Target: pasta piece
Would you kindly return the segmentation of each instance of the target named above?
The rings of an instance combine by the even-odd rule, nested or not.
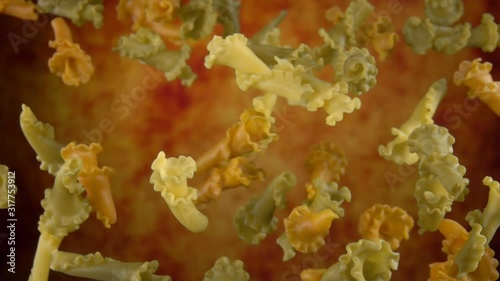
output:
[[[271,116],[277,101],[278,96],[272,93],[265,93],[264,95],[253,98],[252,102],[254,110],[262,114],[267,118],[268,118],[273,121],[274,121],[273,117]]]
[[[398,164],[404,164],[411,165],[417,162],[419,159],[417,153],[411,153],[407,144],[408,138],[412,131],[422,125],[435,123],[432,118],[441,100],[446,92],[447,88],[445,79],[440,79],[432,84],[428,91],[417,105],[409,119],[398,128],[392,128],[391,133],[397,137],[385,146],[379,146],[379,154],[386,159],[393,161]]]
[[[463,84],[469,88],[468,94],[469,98],[478,98],[491,108],[494,113],[500,116],[500,82],[493,81],[493,79],[490,73],[492,68],[492,64],[488,62],[482,63],[480,58],[471,61],[464,61],[459,65],[459,70],[454,73],[454,82],[457,86]]]
[[[407,45],[417,54],[421,55],[426,54],[429,50],[433,48],[433,41],[436,35],[435,27],[429,19],[421,19],[417,17],[409,17],[406,22],[403,28],[403,34]]]
[[[198,197],[195,203],[196,205],[213,200],[218,197],[223,190],[234,188],[241,186],[249,186],[252,181],[257,180],[263,181],[264,177],[264,170],[256,168],[255,164],[244,157],[239,156],[231,159],[220,168],[213,168],[210,175],[198,190]]]
[[[437,178],[446,190],[452,197],[454,201],[463,202],[469,191],[467,187],[469,180],[464,177],[466,170],[466,168],[458,163],[458,159],[456,156],[449,154],[446,155],[437,153],[434,153],[427,157],[421,160],[419,167],[419,175],[424,178],[433,176]]]
[[[277,135],[273,123],[273,119],[252,109],[247,109],[240,116],[240,121],[226,131],[226,138],[222,140],[207,151],[196,160],[198,172],[204,172],[217,165],[225,162],[232,158],[252,153],[265,151],[271,142],[277,140]]]
[[[399,40],[399,36],[397,34],[394,30],[394,27],[390,19],[387,17],[378,16],[375,22],[368,22],[366,27],[367,31],[368,40],[370,44],[375,50],[378,54],[380,60],[384,61],[388,56],[395,48],[396,44]]]
[[[287,232],[285,232],[281,234],[276,241],[280,246],[284,252],[283,261],[287,261],[295,257],[296,253],[294,248],[290,242],[286,233]]]
[[[344,209],[340,206],[345,202],[351,202],[351,195],[350,190],[346,187],[339,188],[338,184],[334,182],[326,183],[321,180],[322,179],[317,179],[311,184],[306,185],[309,200],[306,203],[309,208],[314,212],[321,212],[324,210],[332,210],[337,217],[344,217]]]
[[[498,25],[494,21],[494,17],[490,14],[483,14],[480,25],[473,29],[470,37],[467,44],[468,47],[480,47],[485,52],[493,52],[497,47],[497,45],[500,39],[500,34],[498,30]]]
[[[456,25],[453,27],[449,27],[435,26],[435,37],[433,41],[434,48],[439,52],[443,52],[447,54],[454,54],[465,48],[471,35],[471,26],[468,22],[464,24]]]
[[[418,218],[419,216],[418,224],[420,228],[418,234],[422,234],[426,231],[437,231],[447,212],[450,212],[453,201],[453,196],[447,191],[439,180],[435,177],[431,176],[426,178],[421,178],[417,181],[414,196],[417,200],[418,212]]]
[[[284,222],[286,234],[291,245],[298,251],[304,253],[312,253],[318,251],[325,243],[325,238],[328,234],[332,221],[338,217],[332,210],[326,209],[319,212],[314,212],[305,205],[301,205],[293,209],[288,218],[284,219]]]
[[[205,67],[209,69],[212,68],[214,64],[226,65],[242,73],[256,74],[268,72],[269,70],[265,63],[260,60],[251,50],[247,45],[248,39],[242,34],[237,33],[224,38],[216,36],[208,43],[207,48],[209,53],[205,58]]]
[[[378,240],[374,241],[362,239],[355,243],[351,243],[346,246],[347,253],[339,257],[339,261],[327,269],[322,278],[321,281],[334,280],[344,280],[348,281],[369,280],[390,280],[392,274],[391,270],[396,270],[398,266],[400,254],[392,251],[389,243],[384,240]]]
[[[349,92],[350,92],[356,95],[360,95],[367,92],[375,86],[376,82],[376,77],[378,73],[378,69],[375,65],[375,60],[373,56],[371,56],[367,49],[354,47],[345,52],[341,53],[334,64],[336,79],[347,82],[349,87]]]
[[[48,65],[51,72],[61,77],[66,85],[73,86],[78,86],[89,81],[94,72],[94,67],[90,56],[85,53],[80,47],[79,44],[74,43],[72,37],[71,32],[65,21],[61,18],[55,18],[51,23],[53,29],[55,34],[55,40],[49,42],[49,46],[57,50],[49,60]]]
[[[97,217],[103,224],[106,228],[110,228],[112,224],[116,223],[117,219],[116,211],[112,195],[111,193],[109,177],[113,171],[111,168],[107,167],[93,169],[89,172],[84,170],[80,171],[79,179],[86,191],[88,199],[92,207],[96,212]]]
[[[208,36],[212,32],[216,24],[217,20],[217,12],[214,3],[217,0],[191,0],[188,4],[181,7],[180,12],[180,17],[183,22],[180,32],[183,39],[192,39],[196,40]]]
[[[216,281],[220,280],[243,281],[248,281],[250,277],[248,273],[244,269],[244,265],[242,261],[238,260],[232,261],[227,257],[222,257],[217,260],[212,268],[208,271],[205,274],[203,281]]]
[[[321,179],[325,182],[330,182],[332,181],[337,182],[340,180],[340,176],[345,173],[345,168],[347,165],[347,160],[344,152],[338,146],[331,142],[322,142],[314,147],[306,162],[306,165],[309,170],[311,174],[311,182],[317,179]]]
[[[12,16],[21,19],[34,21],[38,20],[38,15],[36,11],[36,5],[30,1],[22,0],[0,0],[0,14],[4,14]]]
[[[409,240],[409,234],[414,224],[412,217],[407,214],[406,211],[398,207],[392,207],[385,205],[376,204],[364,211],[359,218],[358,229],[362,238],[374,241],[382,239],[390,243],[392,251],[399,249],[400,242],[404,239]]]
[[[83,255],[67,252],[57,251],[54,255],[50,266],[52,270],[64,273],[72,276],[96,280],[106,280],[127,281],[131,280],[138,281],[171,281],[170,276],[160,276],[154,274],[159,266],[158,261],[154,260],[150,262],[122,262],[103,257],[99,251],[94,254]]]
[[[452,220],[444,219],[439,226],[439,230],[445,237],[442,250],[448,255],[446,262],[434,263],[430,265],[430,281],[446,280],[455,281],[457,280],[462,281],[485,280],[492,281],[498,279],[499,274],[496,269],[498,262],[494,257],[494,252],[487,246],[485,246],[485,239],[479,232],[481,228],[479,224],[475,224],[470,234],[459,224]]]
[[[425,12],[426,16],[430,19],[432,23],[437,25],[448,26],[456,22],[462,17],[464,9],[463,5],[462,0],[449,0],[445,1],[439,0],[425,0]]]
[[[321,279],[326,270],[327,269],[305,269],[301,271],[300,275],[301,281],[321,281]]]
[[[192,232],[200,232],[206,229],[208,222],[208,218],[197,209],[193,202],[197,199],[197,193],[195,189],[187,185],[187,179],[193,177],[196,170],[196,162],[190,157],[182,156],[178,158],[165,158],[165,154],[162,150],[151,165],[153,172],[150,178],[150,183],[154,184],[154,190],[160,192],[172,212],[179,222]]]
[[[452,145],[456,142],[455,141],[454,137],[450,134],[446,128],[433,124],[427,124],[419,127],[412,131],[413,132],[409,135],[408,142],[409,152],[417,154],[419,159],[422,159],[429,156],[434,153],[445,154],[453,154],[453,149]]]
[[[246,242],[254,245],[258,244],[270,233],[276,230],[278,219],[273,217],[276,207],[284,209],[285,204],[286,195],[291,188],[295,186],[296,182],[296,178],[295,175],[289,172],[284,172],[273,179],[264,192],[264,193],[257,197],[250,200],[250,202],[238,209],[233,222],[239,237]]]
[[[71,1],[49,0],[38,0],[37,2],[38,10],[43,13],[49,13],[61,17],[69,18],[76,26],[82,26],[86,22],[92,22],[95,28],[101,28],[103,24],[103,13],[104,7],[101,0],[77,0]]]
[[[127,18],[131,18],[133,22],[132,30],[136,31],[141,28],[148,28],[175,44],[179,45],[183,44],[179,31],[179,27],[175,22],[178,18],[178,14],[180,7],[180,0],[157,0],[153,1],[141,0],[120,0],[116,8],[117,12],[117,16],[119,20],[124,20]]]
[[[475,210],[469,213],[466,218],[473,228],[475,224],[480,224],[482,229],[481,228],[481,233],[486,239],[486,244],[490,243],[495,233],[500,225],[500,186],[499,182],[494,180],[490,177],[485,177],[483,180],[483,184],[489,187],[490,191],[489,192],[488,202],[486,206],[482,212],[479,210]]]
[[[45,171],[55,176],[58,171],[64,162],[60,154],[63,145],[55,140],[54,128],[49,124],[40,122],[29,107],[23,104],[22,107],[22,111],[20,117],[20,123],[22,131],[30,145],[36,153],[37,155],[36,159],[40,162],[40,170]]]
[[[8,175],[7,175],[9,170],[7,166],[3,165],[0,165],[0,209],[6,209],[8,206],[8,194],[9,196],[8,189]]]
[[[45,197],[41,202],[44,212],[39,221],[39,230],[41,234],[39,238],[38,244],[30,277],[30,281],[47,281],[49,272],[50,262],[62,241],[65,236],[70,232],[77,230],[82,223],[87,219],[91,211],[91,207],[87,199],[83,198],[80,193],[71,193],[70,191],[78,190],[83,191],[82,188],[67,186],[63,178],[68,174],[74,174],[80,165],[75,165],[76,159],[68,159],[57,172],[53,188],[49,188],[45,190]],[[68,183],[72,185],[79,185],[76,181]]]
[[[136,59],[157,69],[164,73],[167,81],[172,81],[179,78],[184,86],[191,86],[196,77],[187,63],[192,49],[187,45],[183,45],[180,50],[168,50],[161,38],[158,34],[147,28],[139,28],[136,33],[126,36],[120,38],[118,45],[114,50],[118,51],[122,57],[127,57],[132,59]]]
[[[64,160],[67,161],[73,158],[78,160],[78,174],[74,175],[69,175],[69,179],[76,177],[86,191],[87,197],[92,207],[92,209],[96,211],[97,217],[103,224],[106,228],[110,228],[112,224],[116,223],[117,218],[116,211],[110,187],[109,177],[112,173],[113,169],[106,167],[99,168],[97,165],[97,154],[102,152],[102,146],[99,144],[93,143],[89,146],[80,144],[71,143],[61,150],[61,154]]]

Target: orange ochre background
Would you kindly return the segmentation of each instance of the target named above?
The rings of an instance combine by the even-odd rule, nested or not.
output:
[[[380,157],[377,147],[393,139],[389,131],[406,120],[419,100],[434,81],[446,77],[449,92],[440,105],[434,118],[437,124],[447,127],[456,139],[455,154],[467,169],[470,192],[464,203],[455,203],[449,216],[467,226],[464,217],[471,210],[484,208],[489,190],[481,184],[483,177],[489,175],[500,181],[500,158],[496,151],[500,130],[499,119],[484,104],[466,99],[467,88],[453,85],[452,75],[462,60],[480,57],[494,64],[493,78],[500,80],[500,52],[484,53],[479,49],[468,49],[451,56],[432,51],[424,55],[416,55],[405,44],[400,31],[409,16],[424,17],[424,1],[372,0],[377,13],[389,10],[389,3],[398,2],[401,10],[390,14],[400,38],[395,50],[385,62],[377,61],[379,72],[376,86],[361,97],[362,107],[333,127],[325,125],[325,112],[308,112],[304,109],[286,105],[282,100],[277,104],[279,140],[271,144],[266,153],[258,156],[256,162],[267,171],[268,180],[225,192],[202,211],[209,217],[209,228],[203,233],[191,233],[174,218],[165,202],[149,182],[152,162],[160,150],[172,157],[187,155],[196,158],[225,136],[225,130],[237,121],[240,113],[251,106],[251,99],[260,93],[255,90],[243,92],[237,88],[233,69],[218,65],[209,70],[203,66],[208,38],[195,44],[189,63],[199,76],[191,88],[183,87],[178,81],[167,83],[160,74],[132,59],[123,58],[112,50],[122,35],[130,34],[131,23],[117,21],[115,7],[118,1],[106,1],[104,26],[97,31],[89,23],[81,28],[71,25],[75,41],[92,56],[95,72],[90,82],[77,88],[64,85],[59,77],[50,73],[46,63],[55,51],[47,46],[54,37],[48,21],[39,21],[31,32],[22,21],[0,14],[0,162],[16,172],[17,195],[16,274],[1,270],[0,280],[27,280],[32,263],[38,238],[37,221],[43,210],[40,205],[44,189],[52,186],[54,177],[39,170],[35,155],[22,134],[18,120],[22,103],[30,106],[39,120],[53,124],[57,140],[64,144],[73,141],[89,143],[86,133],[97,139],[101,120],[112,124],[102,133],[100,163],[116,170],[111,179],[113,196],[117,207],[118,221],[108,230],[92,215],[80,228],[64,239],[60,249],[83,254],[100,251],[104,256],[123,261],[159,260],[158,274],[170,275],[174,281],[202,280],[205,273],[221,255],[242,260],[252,280],[298,281],[300,270],[311,267],[329,267],[345,252],[345,244],[359,240],[357,225],[359,214],[376,203],[402,207],[417,221],[417,208],[412,193],[419,174],[413,166],[401,167]],[[313,145],[322,141],[333,141],[345,151],[348,161],[346,172],[339,182],[351,189],[352,202],[345,205],[345,217],[333,222],[328,239],[328,246],[317,254],[298,254],[292,261],[282,262],[282,249],[274,241],[284,230],[282,219],[306,197],[304,185],[308,177],[304,162]],[[334,4],[346,8],[350,1],[302,0],[277,1],[243,0],[241,6],[241,32],[250,37],[282,10],[288,10],[288,14],[280,26],[284,43],[293,46],[303,42],[314,47],[323,44],[317,29],[328,26],[323,13]],[[298,183],[288,196],[287,209],[275,212],[280,221],[278,229],[257,246],[248,245],[238,238],[232,223],[237,208],[262,191],[268,181],[285,170],[297,174]],[[430,263],[447,260],[440,250],[442,237],[439,233],[418,234],[415,226],[408,241],[401,242],[399,267],[391,280],[427,280]],[[498,16],[500,11],[494,0],[464,1],[465,11],[462,20],[477,26],[484,11]],[[152,72],[159,83],[139,100],[129,100],[133,89],[141,85]],[[15,49],[6,37],[10,32],[31,37]],[[81,279],[51,271],[49,280],[56,281]],[[6,239],[0,243],[3,262],[7,251]],[[498,240],[493,240],[492,248],[498,250]],[[325,71],[323,78],[328,79],[331,72]],[[119,113],[113,107],[123,107]]]

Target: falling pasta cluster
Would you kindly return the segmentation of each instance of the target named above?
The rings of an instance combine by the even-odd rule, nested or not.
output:
[[[377,60],[385,60],[400,40],[390,19],[380,16],[374,21],[366,21],[375,12],[368,0],[353,0],[345,11],[333,6],[325,14],[331,26],[318,31],[324,45],[314,47],[304,44],[288,46],[281,43],[279,24],[286,16],[286,11],[278,15],[250,39],[239,31],[239,0],[191,0],[187,3],[177,0],[120,0],[116,9],[119,20],[131,19],[133,33],[122,37],[114,50],[124,57],[147,64],[164,73],[167,81],[179,79],[186,88],[196,82],[197,76],[188,64],[193,42],[212,35],[217,24],[223,26],[223,36],[215,35],[207,45],[206,68],[224,66],[234,69],[236,84],[242,91],[257,90],[261,93],[241,115],[238,122],[228,128],[223,138],[195,160],[189,156],[168,156],[161,150],[151,164],[150,185],[162,196],[171,212],[182,226],[193,232],[204,232],[211,220],[199,207],[217,199],[224,190],[250,185],[265,178],[267,173],[254,162],[279,136],[273,111],[279,99],[312,112],[322,109],[326,113],[325,124],[333,126],[361,107],[360,96],[370,91],[377,83]],[[418,209],[417,225],[420,233],[439,231],[444,237],[442,249],[448,260],[430,264],[429,280],[498,280],[497,261],[489,245],[500,223],[500,184],[487,175],[482,183],[489,188],[488,202],[484,209],[470,212],[466,217],[471,230],[446,217],[455,202],[467,200],[469,180],[465,177],[466,168],[453,153],[454,138],[447,129],[434,123],[433,116],[447,90],[445,78],[431,84],[408,120],[391,130],[394,140],[379,147],[379,155],[400,165],[417,165],[419,178],[414,187],[414,195]],[[59,143],[51,125],[39,121],[28,106],[23,105],[20,120],[21,129],[37,156],[41,169],[55,177],[53,187],[46,189],[38,228],[40,235],[29,281],[47,281],[51,270],[78,277],[99,280],[172,280],[169,276],[157,276],[158,261],[123,262],[95,253],[75,253],[58,250],[63,239],[86,221],[93,211],[106,229],[118,221],[109,178],[113,168],[99,166],[97,156],[104,148],[99,144]],[[261,193],[239,208],[234,216],[234,230],[245,243],[257,245],[282,223],[285,229],[276,242],[283,252],[283,261],[292,260],[298,253],[315,253],[324,246],[332,224],[345,216],[343,205],[353,201],[349,188],[338,183],[347,168],[347,158],[341,147],[333,143],[320,141],[311,151],[306,163],[309,175],[304,187],[308,197],[281,222],[274,214],[277,208],[286,209],[287,194],[298,182],[296,175],[288,170],[277,175]],[[348,244],[343,255],[331,267],[304,269],[299,276],[303,281],[332,280],[389,280],[403,258],[397,251],[414,227],[414,219],[401,207],[375,204],[363,212],[358,221],[358,229],[361,239]],[[36,20],[41,13],[55,16],[51,23],[55,39],[48,44],[55,52],[48,62],[49,70],[69,86],[78,86],[91,80],[94,70],[92,59],[73,39],[68,21],[78,26],[90,21],[97,29],[103,25],[103,5],[100,0],[39,0],[36,4],[22,0],[0,0],[0,13],[26,20]],[[462,16],[464,6],[461,0],[425,0],[426,18],[409,18],[403,29],[404,41],[416,54],[424,54],[430,49],[451,54],[470,46],[490,53],[500,46],[500,25],[495,24],[492,14],[484,14],[480,26],[472,28],[469,23],[455,24]],[[453,83],[469,87],[469,98],[478,98],[500,117],[500,84],[491,77],[492,64],[477,59],[462,62],[453,76]],[[243,261],[220,257],[206,273],[203,280],[249,280]],[[0,207],[7,208],[7,166],[0,166]],[[329,66],[335,71],[334,79],[327,81],[316,76],[315,72]],[[191,187],[190,179],[199,178],[200,186]]]

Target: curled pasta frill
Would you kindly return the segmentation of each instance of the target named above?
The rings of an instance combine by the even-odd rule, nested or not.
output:
[[[399,36],[397,34],[394,30],[394,27],[390,18],[386,17],[378,16],[375,22],[371,22],[367,23],[366,32],[368,36],[368,41],[373,48],[378,54],[380,60],[384,61],[388,56],[395,48],[396,44],[399,40]]]
[[[276,230],[278,221],[277,217],[273,217],[276,207],[284,209],[285,203],[286,195],[291,188],[295,186],[296,182],[296,178],[295,175],[289,172],[284,172],[273,179],[264,192],[259,196],[250,200],[247,204],[238,209],[234,218],[234,225],[239,237],[248,243],[253,244],[258,244],[262,240],[270,233]]]
[[[164,73],[167,81],[172,81],[176,79],[180,79],[182,84],[190,87],[196,78],[196,74],[194,74],[187,62],[190,56],[191,49],[188,45],[184,45],[178,50],[168,50],[160,36],[149,28],[141,27],[134,33],[120,38],[118,45],[115,50],[119,52],[122,57],[127,57],[132,59],[136,59],[157,69]]]
[[[263,73],[269,71],[269,69],[264,62],[261,61],[252,51],[247,45],[248,39],[242,34],[237,33],[223,38],[219,36],[216,36],[208,43],[207,48],[209,52],[205,59],[205,67],[210,69],[215,64],[225,65],[235,69],[236,70],[243,73]]]
[[[104,7],[101,0],[75,0],[71,1],[49,0],[37,0],[38,11],[42,13],[49,13],[60,17],[69,18],[76,26],[82,26],[86,22],[92,22],[95,28],[100,28],[103,24],[103,15]]]
[[[158,261],[142,262],[123,262],[108,258],[103,257],[99,251],[93,254],[83,255],[67,252],[59,251],[55,253],[51,263],[51,269],[55,271],[64,273],[68,275],[89,279],[98,280],[134,281],[172,281],[169,276],[154,275],[159,266]]]
[[[493,52],[497,47],[498,43],[500,39],[500,33],[492,15],[487,13],[488,14],[483,14],[480,25],[475,28],[472,32],[471,36],[468,41],[468,46],[480,47],[485,52]]]
[[[392,251],[389,243],[384,240],[378,240],[374,241],[362,239],[357,242],[346,245],[347,253],[339,257],[339,261],[327,269],[322,278],[321,281],[334,280],[346,280],[350,281],[369,280],[382,280],[386,281],[390,280],[392,274],[391,270],[396,270],[399,262],[399,254]]]
[[[248,281],[250,277],[248,273],[244,269],[244,265],[242,261],[238,260],[232,261],[227,257],[222,257],[217,260],[212,268],[208,271],[205,274],[203,281],[217,281],[221,280],[242,281]]]
[[[361,49],[354,46],[347,51],[340,54],[334,65],[336,79],[347,82],[349,87],[349,92],[358,95],[368,92],[376,83],[376,77],[378,73],[378,69],[375,65],[375,58],[365,48]]]
[[[36,158],[40,163],[40,170],[45,171],[53,175],[55,175],[64,162],[61,156],[60,152],[63,147],[63,145],[55,140],[54,128],[49,124],[40,122],[29,107],[23,104],[22,107],[22,111],[20,117],[20,123],[22,131],[30,145],[37,154]]]
[[[469,233],[458,223],[452,220],[444,219],[439,226],[439,230],[444,236],[442,251],[447,254],[447,261],[430,264],[430,276],[429,281],[439,280],[462,281],[471,281],[480,280],[491,281],[496,280],[499,276],[497,269],[498,262],[494,257],[494,253],[485,243],[485,238],[479,235],[480,227],[477,223]]]
[[[56,18],[51,22],[55,35],[55,40],[49,42],[49,47],[56,49],[56,51],[48,61],[48,65],[51,72],[61,77],[65,84],[71,86],[78,86],[89,81],[94,72],[94,68],[91,57],[84,52],[80,47],[80,45],[73,42],[72,36],[70,30],[63,18]]]
[[[106,167],[98,167],[97,153],[102,152],[102,145],[95,143],[90,144],[89,146],[80,144],[71,143],[61,150],[61,155],[66,162],[70,159],[76,159],[79,166],[78,173],[65,178],[71,179],[76,176],[78,180],[86,191],[87,197],[92,207],[92,209],[96,211],[97,218],[101,221],[106,228],[110,228],[112,224],[116,223],[117,218],[116,211],[111,191],[109,177],[112,173],[113,169]]]
[[[426,16],[430,19],[433,24],[444,26],[448,26],[456,22],[462,17],[464,9],[463,5],[462,0],[425,0],[425,12]]]
[[[180,29],[180,33],[183,39],[192,39],[196,40],[207,36],[211,33],[217,22],[218,15],[217,14],[214,3],[217,0],[191,0],[187,5],[183,5],[179,11],[179,15],[183,23]]]
[[[205,203],[218,197],[223,190],[234,188],[241,186],[248,187],[253,180],[263,180],[265,176],[263,170],[256,167],[255,163],[251,162],[247,158],[239,156],[231,159],[219,167],[216,167],[211,170],[210,174],[198,190],[198,197],[195,204]]]
[[[321,281],[321,279],[326,270],[327,269],[305,269],[301,271],[300,275],[301,281]]]
[[[327,209],[317,212],[311,211],[307,205],[301,205],[293,209],[288,218],[284,219],[285,231],[287,237],[290,243],[294,248],[296,250],[303,253],[310,253],[318,251],[325,243],[325,238],[328,234],[332,221],[338,217],[332,210]]]
[[[406,22],[403,28],[403,33],[406,44],[417,54],[423,55],[429,50],[433,48],[433,41],[436,36],[436,31],[434,26],[429,19],[421,19],[417,17],[409,17]]]
[[[197,198],[197,190],[187,185],[187,179],[192,178],[196,170],[196,163],[191,157],[181,156],[178,158],[166,158],[165,154],[162,150],[153,162],[151,167],[153,171],[149,181],[154,185],[154,190],[160,192],[172,212],[179,222],[192,232],[199,232],[205,230],[208,224],[208,218],[199,211],[193,203]]]
[[[478,98],[491,108],[494,113],[500,116],[500,82],[494,81],[490,73],[492,69],[492,64],[488,62],[482,63],[480,58],[471,61],[464,61],[459,65],[459,69],[455,72],[453,77],[455,85],[461,85],[463,84],[469,88],[468,95],[471,98]]]
[[[380,239],[387,241],[391,246],[392,251],[397,249],[403,239],[408,240],[409,238],[409,234],[414,224],[412,217],[407,214],[406,211],[398,207],[392,207],[385,205],[376,204],[364,211],[359,218],[358,229],[362,238],[374,241]]]
[[[414,196],[416,198],[418,209],[418,217],[419,233],[421,234],[427,231],[434,231],[438,229],[440,224],[443,220],[447,212],[451,211],[453,200],[453,196],[448,192],[437,178],[433,177],[429,177],[427,178],[421,178],[417,181]]]
[[[38,15],[36,11],[36,5],[30,1],[22,0],[4,0],[0,2],[0,14],[4,14],[12,16],[21,19],[26,20],[30,20],[34,21],[38,20]]]
[[[270,143],[278,138],[274,127],[272,118],[252,109],[246,109],[240,116],[240,121],[226,131],[226,137],[203,154],[196,160],[197,167],[199,172],[204,172],[217,165],[225,162],[232,158],[252,153],[265,151]]]
[[[408,141],[408,145],[410,153],[416,153],[420,160],[429,156],[433,153],[445,154],[449,154],[453,153],[453,148],[452,146],[455,142],[455,138],[450,134],[446,128],[433,124],[427,124],[419,127],[413,130],[409,136]]]
[[[421,160],[419,167],[419,173],[422,178],[431,177],[436,177],[441,183],[446,190],[452,197],[454,201],[462,202],[469,191],[467,187],[469,180],[464,177],[466,171],[465,167],[459,164],[457,157],[451,154],[446,154],[434,153]]]
[[[379,154],[386,159],[393,161],[398,164],[405,164],[410,165],[416,163],[419,159],[417,154],[410,152],[407,142],[409,136],[414,129],[426,124],[433,124],[434,122],[432,118],[441,100],[446,92],[447,88],[445,79],[441,79],[433,83],[427,92],[417,105],[409,119],[400,126],[400,128],[392,128],[391,132],[396,138],[388,143],[386,146],[379,146]]]
[[[344,210],[341,205],[345,202],[351,202],[351,194],[349,189],[345,186],[340,188],[338,184],[334,182],[326,183],[320,179],[317,179],[311,183],[313,184],[307,184],[306,188],[308,195],[308,199],[305,204],[314,212],[320,212],[324,210],[330,210],[334,212],[337,217],[344,217]]]
[[[315,146],[314,146],[311,153],[306,161],[306,165],[309,170],[311,174],[311,181],[314,181],[316,179],[321,179],[325,182],[330,182],[332,181],[337,182],[340,180],[340,176],[345,173],[345,168],[347,165],[347,160],[345,154],[340,147],[331,142],[323,142]]]

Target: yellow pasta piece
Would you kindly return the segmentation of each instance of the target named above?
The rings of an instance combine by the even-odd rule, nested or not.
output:
[[[493,281],[498,279],[499,274],[496,269],[498,262],[494,257],[494,253],[488,246],[484,246],[486,239],[479,234],[480,228],[479,224],[475,224],[470,234],[458,223],[452,220],[444,219],[439,226],[439,231],[446,237],[443,241],[443,252],[447,254],[447,261],[430,264],[430,276],[429,281],[439,281],[443,280],[458,281],[471,281],[478,280]]]
[[[422,125],[435,123],[432,118],[441,100],[446,93],[447,88],[445,79],[440,79],[432,84],[428,91],[417,105],[409,119],[398,128],[392,128],[391,133],[397,137],[385,146],[379,146],[379,154],[386,159],[393,161],[398,164],[405,164],[410,165],[416,163],[419,159],[417,153],[411,153],[407,144],[408,138],[412,131]]]
[[[159,266],[158,261],[154,260],[150,262],[122,262],[103,257],[99,251],[93,254],[83,255],[69,252],[57,251],[54,255],[50,266],[52,270],[64,273],[68,275],[89,279],[100,280],[106,280],[127,281],[131,280],[138,281],[148,281],[152,280],[159,281],[172,281],[169,276],[154,275]]]
[[[306,165],[312,175],[310,181],[313,182],[317,179],[321,179],[325,182],[330,182],[332,181],[337,182],[340,180],[340,176],[345,173],[345,168],[347,165],[347,160],[344,152],[338,146],[331,142],[322,142],[314,147],[311,153],[306,161]]]
[[[378,16],[375,22],[371,22],[367,23],[366,31],[367,33],[369,43],[375,50],[378,54],[380,60],[384,61],[388,56],[395,48],[396,44],[399,40],[399,37],[395,31],[391,20],[387,17]]]
[[[7,175],[9,170],[7,166],[3,165],[0,165],[0,209],[6,209],[8,206],[8,177]]]
[[[319,212],[313,212],[305,205],[300,205],[302,206],[295,207],[288,218],[284,219],[286,235],[292,246],[298,251],[304,253],[310,253],[318,251],[325,243],[325,237],[328,235],[331,222],[338,217],[333,211],[326,209]]]
[[[457,86],[463,84],[469,88],[468,96],[471,98],[478,98],[491,108],[493,112],[499,116],[500,116],[500,82],[494,81],[490,73],[492,68],[492,64],[488,62],[482,63],[480,58],[471,61],[464,61],[459,65],[459,70],[454,73],[454,82]]]
[[[254,163],[245,158],[240,156],[231,159],[219,168],[217,167],[212,169],[208,177],[198,190],[198,197],[194,204],[206,203],[218,197],[223,190],[234,188],[241,186],[248,187],[253,180],[263,180],[265,176],[263,170],[256,167]]]
[[[196,162],[190,157],[182,156],[178,158],[166,158],[165,154],[162,150],[153,162],[151,167],[153,171],[149,181],[154,185],[154,190],[160,192],[172,212],[179,222],[192,232],[200,232],[206,229],[208,222],[208,218],[197,209],[194,203],[198,196],[196,189],[192,188],[187,185],[187,179],[192,178],[196,170]]]
[[[286,194],[296,183],[296,179],[295,175],[289,172],[284,172],[273,179],[264,192],[259,197],[251,199],[247,204],[238,209],[234,218],[234,225],[240,238],[249,243],[256,245],[262,240],[271,232],[275,231],[277,227],[278,219],[279,218],[273,217],[276,207],[284,209],[285,205]]]
[[[360,280],[382,280],[386,281],[390,280],[392,274],[391,270],[396,270],[398,266],[400,254],[392,251],[388,242],[384,240],[378,240],[374,241],[362,239],[357,242],[346,245],[347,253],[339,257],[339,261],[327,269],[322,278],[321,281],[334,280],[359,281]]]
[[[480,25],[475,28],[472,32],[471,36],[467,44],[472,47],[481,47],[484,52],[492,52],[496,49],[500,39],[500,33],[498,29],[498,25],[494,22],[494,18],[491,14],[485,13],[487,14],[483,14]]]
[[[222,140],[207,151],[196,160],[198,172],[202,172],[206,171],[220,163],[222,163],[236,157],[251,153],[265,151],[270,142],[277,140],[277,135],[273,123],[274,120],[252,109],[247,109],[240,116],[240,121],[226,131],[226,138]]]
[[[392,207],[385,205],[376,204],[364,211],[359,218],[358,226],[358,230],[362,238],[374,241],[380,239],[387,241],[391,246],[391,250],[398,250],[400,243],[403,239],[408,240],[409,238],[409,233],[413,227],[414,223],[412,217],[407,214],[406,211],[398,207]]]
[[[217,260],[212,268],[208,271],[205,274],[203,281],[217,281],[221,280],[242,281],[248,281],[250,277],[248,273],[244,269],[244,265],[242,261],[238,260],[232,261],[227,257],[222,257]]]
[[[29,107],[23,104],[22,107],[22,111],[20,117],[20,123],[22,131],[30,145],[33,148],[37,155],[36,159],[41,163],[39,168],[43,171],[48,171],[49,174],[55,175],[64,162],[60,154],[63,145],[55,140],[54,128],[49,124],[40,122]]]
[[[76,175],[83,187],[86,191],[87,197],[94,211],[96,211],[97,217],[103,224],[106,228],[110,228],[111,224],[115,224],[117,219],[116,212],[110,186],[109,177],[114,170],[106,166],[101,168],[97,166],[97,153],[102,152],[102,146],[99,144],[93,143],[89,146],[80,144],[71,143],[61,150],[61,154],[64,160],[67,161],[72,158],[78,159],[78,163],[80,164],[78,176]]]
[[[321,279],[326,270],[327,269],[304,269],[306,270],[302,270],[300,274],[301,281],[321,281]]]
[[[178,44],[182,44],[182,42],[179,30],[181,27],[173,22],[178,19],[178,14],[180,7],[180,0],[157,0],[153,1],[141,0],[120,0],[116,8],[117,12],[117,16],[119,20],[124,20],[127,18],[131,18],[133,22],[132,30],[136,31],[142,27],[151,29],[156,33],[174,43]]]
[[[4,14],[16,17],[25,20],[30,20],[34,21],[38,20],[38,15],[36,11],[36,5],[30,1],[22,0],[0,0],[0,14]]]
[[[80,47],[79,44],[74,43],[72,37],[70,30],[63,18],[55,18],[51,23],[53,29],[55,34],[55,40],[49,42],[49,46],[57,50],[49,60],[48,64],[51,72],[61,77],[66,85],[73,86],[78,86],[89,81],[94,72],[91,57],[84,52]]]

